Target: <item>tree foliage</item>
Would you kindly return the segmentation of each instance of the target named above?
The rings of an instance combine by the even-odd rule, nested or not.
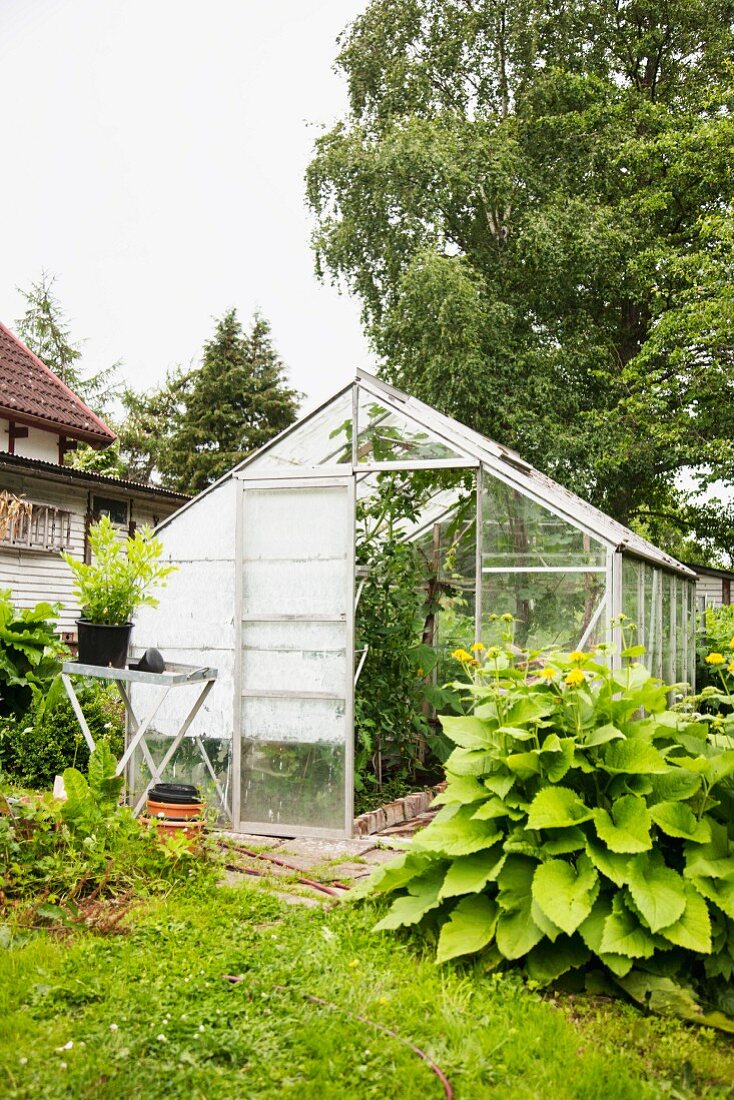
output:
[[[189,372],[179,371],[169,374],[164,384],[145,397],[126,392],[125,401],[129,415],[121,436],[122,447],[136,470],[149,477],[155,468],[166,487],[196,494],[296,420],[299,395],[286,384],[285,369],[275,350],[268,322],[256,312],[249,329],[245,331],[233,308],[217,321],[214,336],[205,344],[201,366]]]
[[[696,532],[698,553],[734,548],[734,514],[701,502],[695,491],[715,478],[734,478],[733,422],[734,344],[731,147],[734,141],[731,78],[734,6],[729,0],[628,0],[562,0],[550,6],[526,0],[374,0],[344,35],[337,63],[348,79],[350,113],[319,140],[308,174],[308,198],[318,220],[315,241],[318,270],[346,283],[360,297],[369,333],[387,378],[509,446],[623,522],[643,524],[653,538],[676,543]]]
[[[15,322],[17,333],[29,349],[96,413],[104,416],[119,393],[117,377],[119,362],[92,375],[86,373],[81,366],[82,351],[80,343],[72,340],[69,322],[54,291],[55,277],[42,272],[39,279],[31,284],[28,290],[19,290],[26,303],[25,314]]]

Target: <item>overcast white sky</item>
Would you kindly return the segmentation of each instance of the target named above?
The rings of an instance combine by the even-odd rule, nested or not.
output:
[[[2,247],[0,253],[0,319],[11,326],[24,309],[17,287],[27,287],[44,269],[57,276],[56,290],[77,338],[85,340],[83,365],[91,372],[122,358],[125,378],[139,390],[160,381],[169,367],[197,360],[202,344],[213,333],[213,318],[234,305],[245,322],[258,306],[272,324],[276,344],[295,386],[307,394],[306,405],[325,397],[372,360],[361,330],[357,303],[316,281],[309,241],[311,222],[304,203],[303,174],[321,125],[330,124],[345,110],[344,83],[332,71],[337,35],[367,4],[363,0],[0,0],[0,55]]]

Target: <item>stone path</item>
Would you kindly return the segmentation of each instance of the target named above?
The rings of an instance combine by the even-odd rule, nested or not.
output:
[[[229,832],[217,834],[239,848],[248,850],[252,856],[232,850],[231,865],[248,869],[256,874],[228,870],[221,884],[265,888],[288,903],[315,906],[330,901],[330,895],[297,880],[302,877],[326,885],[339,883],[348,886],[369,875],[376,866],[395,858],[398,849],[389,842],[410,835],[429,821],[434,813],[426,812],[405,823],[393,825],[379,834],[349,839],[279,838]],[[266,857],[284,861],[289,866],[281,866]],[[333,894],[347,894],[336,886]]]

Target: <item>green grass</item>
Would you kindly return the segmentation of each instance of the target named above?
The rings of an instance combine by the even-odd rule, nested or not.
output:
[[[0,951],[0,1098],[117,1098],[235,1100],[239,1098],[441,1098],[443,1090],[426,1065],[405,1046],[348,1015],[360,1012],[424,1048],[448,1074],[459,1100],[484,1098],[583,1098],[587,1100],[644,1100],[648,1097],[734,1096],[734,1044],[725,1038],[670,1021],[649,1018],[616,1003],[576,996],[541,998],[513,977],[494,979],[477,966],[439,969],[411,940],[370,933],[376,912],[368,906],[310,910],[283,905],[255,884],[237,888],[181,889],[139,911],[130,935],[103,939],[85,935],[63,943],[40,934],[22,946]],[[307,993],[339,1006],[339,1012],[313,1004]],[[222,981],[223,973],[244,976],[237,986]]]

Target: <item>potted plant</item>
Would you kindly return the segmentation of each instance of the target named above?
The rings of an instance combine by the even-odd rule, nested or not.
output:
[[[133,614],[140,605],[157,606],[159,601],[150,593],[155,586],[164,584],[166,578],[178,567],[160,562],[163,546],[147,525],[137,529],[134,535],[123,541],[107,515],[90,527],[89,539],[92,555],[91,564],[80,561],[63,551],[61,556],[74,574],[74,591],[79,601],[82,616],[77,620],[80,663],[122,668],[126,664]]]

